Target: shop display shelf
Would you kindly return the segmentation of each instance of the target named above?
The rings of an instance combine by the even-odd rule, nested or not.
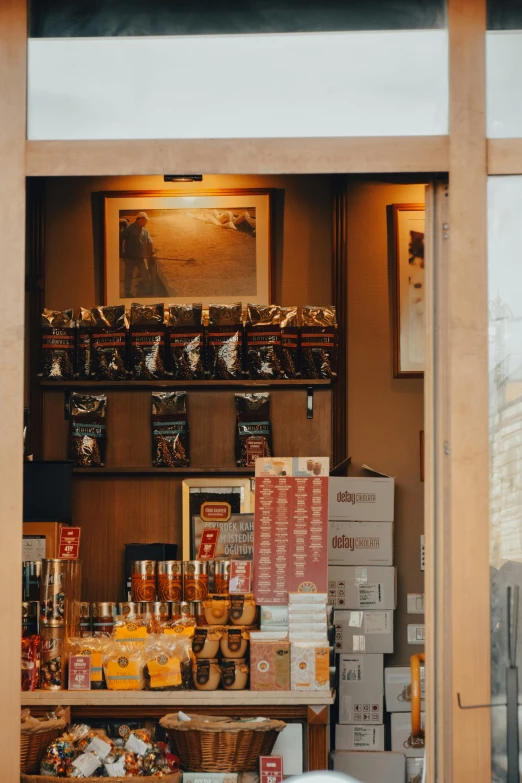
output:
[[[233,467],[229,468],[217,467],[202,467],[172,468],[139,467],[106,467],[100,468],[94,467],[86,468],[78,467],[73,469],[73,473],[79,475],[127,475],[131,474],[138,475],[152,475],[156,474],[161,475],[167,474],[174,475],[193,475],[198,476],[205,475],[220,475],[225,476],[238,474],[248,476],[254,476],[254,469]]]
[[[296,706],[301,705],[312,706],[317,705],[328,706],[334,703],[336,693],[332,690],[307,692],[283,691],[266,692],[245,690],[241,691],[226,691],[220,690],[208,692],[198,691],[111,691],[106,690],[76,691],[61,690],[57,691],[44,691],[39,690],[31,692],[21,692],[22,706],[55,706],[59,704],[63,706],[161,706],[189,707],[194,706]]]
[[[159,389],[163,388],[172,389],[188,389],[233,388],[250,388],[254,387],[273,388],[285,388],[330,387],[333,380],[322,379],[275,380],[271,381],[257,380],[216,380],[188,381],[164,380],[150,381],[144,380],[108,381],[71,380],[67,381],[59,380],[40,379],[40,384],[43,388],[66,389],[72,388],[91,389],[117,389],[121,390],[142,389]]]

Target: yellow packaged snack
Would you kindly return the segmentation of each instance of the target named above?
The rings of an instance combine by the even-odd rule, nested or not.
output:
[[[144,665],[145,667],[144,643],[136,643],[136,641],[124,642],[115,640],[110,643],[103,658],[103,667],[107,688],[113,690],[141,690],[145,688]]]
[[[68,656],[73,655],[90,655],[90,663],[91,689],[101,689],[105,687],[105,683],[103,671],[103,656],[110,643],[110,639],[105,637],[72,637],[67,640],[67,648]]]

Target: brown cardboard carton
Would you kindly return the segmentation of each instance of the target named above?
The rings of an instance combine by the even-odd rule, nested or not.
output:
[[[63,524],[59,522],[23,522],[23,560],[27,560],[52,559],[58,557],[58,549],[60,534],[60,528]]]
[[[290,691],[290,643],[286,640],[256,641],[251,637],[250,654],[250,689],[257,691]]]

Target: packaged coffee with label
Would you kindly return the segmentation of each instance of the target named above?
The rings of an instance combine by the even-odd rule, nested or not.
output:
[[[286,379],[295,379],[299,377],[299,337],[298,310],[296,306],[290,307],[280,307],[281,319],[280,323],[281,327],[281,367],[282,369],[281,378]]]
[[[127,327],[124,304],[115,306],[103,306],[92,308],[92,314],[94,321],[91,337],[91,358],[94,377],[98,380],[125,380],[127,376]]]
[[[44,309],[41,318],[41,367],[42,377],[51,380],[69,380],[74,378],[74,371],[76,326],[72,310],[59,311]]]
[[[130,353],[131,359],[130,363],[132,374],[136,379],[151,380],[162,380],[165,376],[165,345],[164,304],[145,305],[137,303],[132,303],[130,313]]]
[[[80,379],[85,380],[93,378],[94,372],[91,349],[93,329],[95,325],[93,310],[81,307],[79,317],[77,323],[77,373]]]
[[[73,392],[71,396],[71,425],[72,447],[72,459],[76,467],[103,467],[105,463],[106,441],[106,433],[105,418],[107,402],[107,395],[89,395]]]
[[[202,318],[202,303],[190,304],[170,305],[167,312],[168,341],[170,356],[170,370],[175,380],[201,380],[205,378],[204,361],[204,330]]]
[[[270,393],[235,393],[236,415],[236,431],[235,446],[236,466],[241,467],[254,467],[256,457],[266,457],[272,456],[272,440],[270,416]]]
[[[302,310],[301,341],[301,373],[303,378],[318,379],[329,379],[336,376],[337,326],[335,307],[324,308],[309,306],[304,306]]]
[[[247,309],[246,337],[248,368],[249,376],[254,379],[276,380],[282,378],[281,347],[281,309],[274,305],[268,305],[248,304]]]
[[[241,302],[229,305],[209,305],[209,318],[207,348],[207,370],[211,379],[232,380],[240,380],[242,375],[243,335],[242,305]]]
[[[187,411],[187,394],[183,391],[177,392],[162,392],[152,393],[152,461],[154,467],[188,467],[190,463],[189,438]]]

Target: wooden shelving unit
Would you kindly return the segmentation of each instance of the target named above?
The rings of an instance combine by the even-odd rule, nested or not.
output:
[[[207,467],[167,468],[163,468],[133,466],[129,467],[74,468],[72,473],[80,475],[98,475],[102,476],[111,475],[181,475],[179,476],[210,475],[223,476],[236,474],[250,476],[254,476],[254,470],[250,468],[240,468],[236,467],[226,468]]]
[[[132,389],[138,389],[142,390],[167,388],[178,389],[205,390],[215,388],[250,388],[254,387],[271,388],[288,388],[327,387],[332,385],[332,381],[327,379],[317,379],[275,380],[271,381],[247,379],[241,380],[208,380],[196,381],[158,380],[154,381],[142,380],[109,381],[83,380],[55,381],[41,378],[40,383],[43,388],[64,389],[74,388],[93,389],[115,389],[119,390]]]
[[[333,703],[335,696],[333,691],[314,691],[303,693],[292,691],[263,692],[246,690],[242,691],[227,691],[221,690],[205,692],[195,690],[187,691],[113,691],[107,690],[75,691],[44,691],[22,692],[21,699],[24,706],[36,705],[47,706],[54,706],[58,703],[63,706],[141,706],[146,710],[148,706],[172,705],[189,707],[194,706],[216,706],[258,705],[269,706],[308,705],[329,705]]]

